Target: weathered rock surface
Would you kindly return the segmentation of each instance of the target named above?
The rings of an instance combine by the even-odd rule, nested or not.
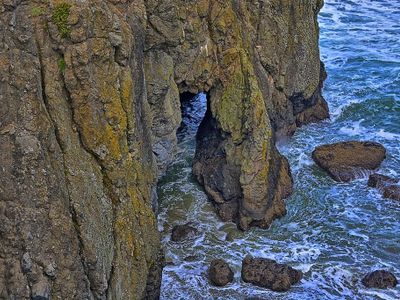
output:
[[[211,283],[217,286],[224,286],[233,281],[234,275],[234,273],[228,264],[224,260],[220,259],[216,259],[211,262],[208,272],[209,280],[210,278]]]
[[[363,285],[367,287],[368,288],[379,288],[377,289],[394,288],[398,283],[398,282],[394,274],[385,270],[377,270],[367,274],[362,280]]]
[[[176,131],[180,123],[179,94],[187,91],[208,93],[209,108],[198,135],[198,145],[193,171],[226,220],[235,220],[243,230],[252,225],[267,227],[273,219],[285,214],[284,198],[291,193],[292,181],[287,160],[279,154],[275,146],[275,135],[292,134],[297,126],[327,117],[327,106],[320,93],[325,74],[319,59],[317,14],[324,1],[309,0],[298,3],[288,0],[259,1],[107,0],[70,1],[54,0],[5,0],[0,3],[0,237],[0,299],[28,299],[32,296],[55,299],[153,299],[158,297],[162,260],[154,210],[156,180],[173,158],[176,145]]]
[[[292,285],[297,283],[301,280],[302,276],[302,272],[292,268],[292,267],[286,265],[280,264],[273,260],[264,258],[254,258],[250,256],[246,256],[242,263],[242,270],[241,274],[243,281],[256,285],[261,287],[270,289],[274,291],[281,292],[289,290]]]
[[[144,39],[146,24],[146,12],[142,1],[0,1],[0,241],[0,299],[138,299],[146,296],[156,298],[160,276],[160,240],[151,203],[152,188],[156,179],[156,165],[151,146],[150,113],[144,81]]]
[[[188,222],[187,224],[181,225],[177,225],[173,227],[171,235],[171,240],[175,242],[180,242],[188,239],[192,239],[198,234],[198,230],[192,226]]]
[[[335,180],[338,181],[347,182],[357,178],[366,172],[369,172],[378,168],[386,156],[386,150],[381,144],[374,142],[367,142],[349,141],[319,146],[313,151],[312,156],[313,160]]]

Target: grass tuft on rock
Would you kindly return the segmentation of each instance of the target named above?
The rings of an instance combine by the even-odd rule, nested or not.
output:
[[[44,14],[45,10],[43,8],[39,7],[33,7],[31,11],[31,15],[34,17],[40,16]]]
[[[53,13],[52,18],[53,21],[56,25],[60,34],[61,38],[67,38],[69,37],[71,32],[71,28],[68,24],[68,19],[70,12],[71,5],[67,3],[62,3],[58,5],[57,5]]]
[[[64,58],[60,58],[58,61],[58,66],[61,73],[64,73],[66,65]]]

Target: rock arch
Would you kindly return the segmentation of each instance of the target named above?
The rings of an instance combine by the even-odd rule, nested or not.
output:
[[[284,1],[285,7],[277,10],[277,3],[269,4],[256,1],[243,2],[227,1],[164,1],[146,1],[148,18],[145,58],[148,97],[153,104],[154,120],[162,120],[153,122],[154,149],[166,149],[163,145],[175,146],[176,140],[174,133],[180,121],[176,109],[179,105],[179,93],[189,91],[195,93],[201,91],[208,92],[209,102],[207,114],[200,127],[193,172],[217,206],[217,210],[223,219],[236,221],[241,229],[247,229],[251,225],[268,227],[273,219],[286,214],[283,199],[292,193],[292,181],[288,164],[285,158],[280,155],[275,146],[275,134],[290,134],[298,126],[308,121],[307,113],[316,115],[315,120],[326,117],[327,113],[326,104],[320,95],[320,66],[318,46],[315,42],[318,37],[318,28],[316,23],[317,3],[310,0],[310,7],[301,7]],[[304,45],[298,45],[289,34],[287,42],[272,37],[275,30],[277,36],[288,34],[297,27],[306,28],[308,33],[296,38],[305,38]],[[290,19],[290,13],[295,15],[307,13],[312,20],[298,24]],[[161,151],[159,165],[163,170],[174,153]],[[311,57],[298,54],[306,49],[312,55],[313,61],[304,60]],[[300,70],[307,77],[299,79]],[[311,34],[314,39],[313,44],[307,35]],[[267,38],[260,35],[264,32],[268,34]],[[264,20],[263,15],[272,17]],[[299,92],[290,94],[292,89]],[[285,74],[288,70],[295,74]],[[323,108],[315,113],[317,107]],[[159,134],[165,130],[168,134]],[[255,17],[253,11],[259,12]]]

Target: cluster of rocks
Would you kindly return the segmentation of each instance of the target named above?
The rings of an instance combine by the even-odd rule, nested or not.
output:
[[[378,168],[386,157],[386,149],[379,143],[367,141],[362,142],[358,141],[349,141],[319,146],[312,152],[312,159],[336,181],[341,182],[348,182],[363,176],[369,174],[368,186],[381,190],[384,198],[400,201],[400,190],[399,179],[395,179],[378,173],[370,173]],[[385,270],[377,270],[365,275],[361,282],[366,288],[389,288],[397,286],[398,282],[394,274]]]
[[[255,258],[248,255],[243,259],[242,264],[241,277],[244,282],[253,284],[260,287],[269,289],[278,292],[285,292],[289,290],[291,286],[301,281],[303,274],[302,272],[284,264],[280,264],[273,260],[265,258]],[[208,270],[208,278],[213,285],[222,287],[230,283],[234,280],[234,273],[228,263],[221,259],[216,259],[212,261]],[[368,288],[375,288],[379,289],[394,288],[398,283],[398,281],[394,274],[385,270],[377,270],[367,274],[362,278],[361,283]]]
[[[367,141],[363,142],[357,141],[349,141],[319,146],[313,151],[312,156],[313,160],[335,180],[341,182],[348,182],[358,178],[366,174],[370,174],[367,186],[380,189],[384,198],[400,201],[400,190],[399,179],[395,179],[378,173],[371,173],[379,167],[382,162],[386,157],[386,149],[379,143]]]
[[[260,287],[267,288],[274,291],[281,292],[288,291],[291,286],[299,282],[303,276],[302,272],[284,264],[280,264],[273,260],[264,258],[255,258],[251,256],[246,256],[242,262],[242,266],[241,277],[244,282],[250,283]],[[208,273],[208,276],[211,283],[217,286],[224,286],[233,281],[234,277],[234,273],[228,264],[224,261],[220,259],[216,259],[211,262]]]
[[[241,277],[244,282],[251,283],[257,286],[267,288],[276,291],[281,292],[289,290],[292,285],[298,283],[301,279],[303,275],[302,272],[284,264],[280,264],[273,260],[264,258],[254,258],[251,256],[246,256],[242,262],[242,266]],[[211,283],[216,286],[224,286],[232,282],[234,278],[234,273],[228,263],[221,259],[216,259],[211,262],[208,272],[208,277]],[[200,232],[195,228],[193,223],[189,222],[189,223],[174,226],[171,233],[171,240],[178,243],[193,239],[197,237]]]
[[[379,167],[382,162],[386,157],[386,149],[381,145],[374,142],[364,142],[350,141],[320,146],[315,149],[312,154],[314,161],[334,179],[339,182],[348,182],[372,172]],[[277,292],[284,292],[289,290],[291,286],[299,282],[303,276],[302,272],[291,267],[266,258],[256,258],[248,255],[242,260],[241,278],[244,282],[248,283]],[[400,189],[399,180],[378,173],[374,173],[369,176],[368,186],[376,188],[382,191],[384,197],[396,200],[400,200]],[[214,285],[220,287],[225,286],[234,281],[234,272],[227,262],[221,259],[215,259],[210,264],[208,271],[208,279]],[[394,274],[385,270],[377,270],[367,274],[362,278],[361,283],[368,288],[392,288],[396,286],[398,282]],[[181,242],[195,238],[199,233],[192,222],[181,225],[177,225],[172,229],[171,238],[172,242]]]

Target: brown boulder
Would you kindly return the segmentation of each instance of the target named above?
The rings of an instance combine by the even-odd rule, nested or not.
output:
[[[386,198],[394,200],[400,201],[400,185],[389,185],[383,188],[383,197]]]
[[[280,264],[273,260],[264,258],[254,258],[250,256],[246,256],[242,263],[242,272],[241,274],[243,281],[253,284],[257,286],[267,288],[279,292],[283,292],[289,290],[292,285],[299,282],[303,276],[302,272],[284,264]]]
[[[177,225],[173,227],[171,236],[171,240],[175,242],[180,242],[187,239],[193,239],[196,235],[198,232],[198,230],[189,224],[192,224],[190,223],[186,223],[188,224],[181,225]]]
[[[211,262],[208,272],[208,275],[211,282],[213,284],[217,286],[224,286],[233,281],[234,275],[234,274],[228,263],[221,259],[216,259]]]
[[[381,289],[397,287],[395,286],[399,283],[398,282],[395,276],[390,272],[383,270],[377,270],[367,274],[362,280],[363,285],[367,287],[368,288],[377,288]]]
[[[348,182],[359,177],[359,175],[367,171],[373,170],[379,167],[381,163],[386,157],[386,150],[381,144],[374,142],[367,142],[349,141],[319,146],[313,151],[312,156],[313,160],[335,180],[343,182]]]

